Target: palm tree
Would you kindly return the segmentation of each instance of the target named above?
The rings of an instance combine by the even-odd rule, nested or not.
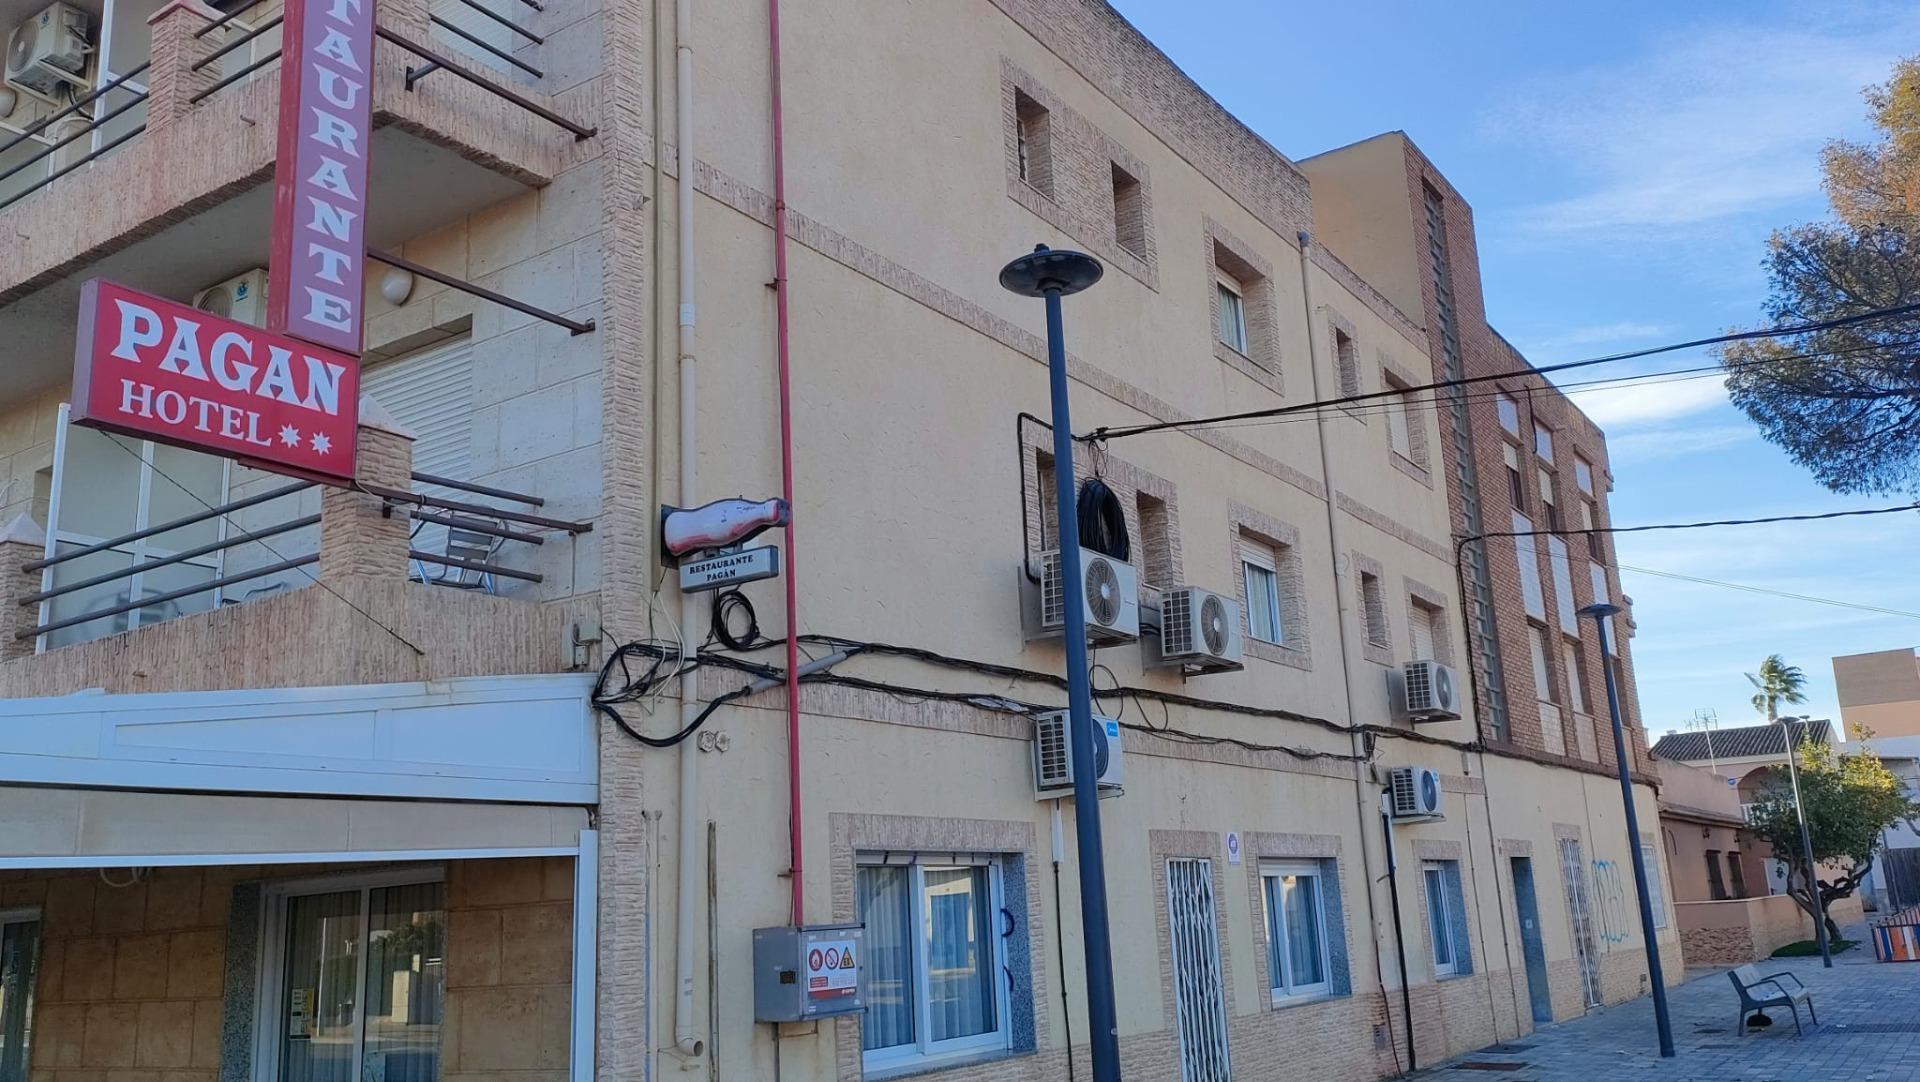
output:
[[[1777,707],[1780,703],[1799,704],[1806,700],[1802,690],[1806,679],[1800,668],[1786,664],[1780,654],[1772,654],[1765,659],[1759,668],[1758,674],[1749,673],[1745,676],[1757,690],[1751,701],[1756,711],[1764,714],[1769,725],[1778,721]]]

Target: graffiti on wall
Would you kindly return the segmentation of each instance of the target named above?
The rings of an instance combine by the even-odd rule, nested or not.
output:
[[[1592,861],[1593,879],[1592,885],[1600,937],[1610,945],[1618,945],[1626,941],[1629,927],[1627,897],[1619,865],[1611,860],[1600,859]]]

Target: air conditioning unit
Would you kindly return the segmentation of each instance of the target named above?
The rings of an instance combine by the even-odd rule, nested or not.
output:
[[[1392,818],[1396,821],[1420,821],[1443,819],[1441,782],[1439,773],[1431,769],[1418,767],[1399,767],[1389,770],[1388,789]]]
[[[90,20],[86,12],[64,3],[54,3],[13,29],[8,41],[5,77],[7,83],[24,91],[48,99],[55,99],[64,84],[82,88],[88,84],[85,75],[90,47],[88,40]]]
[[[1090,640],[1102,643],[1133,641],[1139,637],[1138,574],[1132,566],[1108,556],[1082,549],[1080,572],[1086,628]],[[1029,640],[1062,636],[1066,621],[1064,584],[1059,550],[1041,552],[1041,580],[1036,589],[1028,584],[1025,612],[1026,636]]]
[[[1240,606],[1235,599],[1194,587],[1178,587],[1161,592],[1157,635],[1143,641],[1144,664],[1148,667],[1179,667],[1185,672],[1235,671],[1243,668]]]
[[[200,291],[193,299],[194,307],[207,312],[257,326],[264,326],[266,313],[267,270],[256,268],[236,277]]]
[[[1459,684],[1456,672],[1447,666],[1431,660],[1405,662],[1399,671],[1389,673],[1398,702],[1407,718],[1415,722],[1457,720],[1462,717]]]
[[[1073,778],[1069,711],[1060,710],[1034,716],[1033,762],[1036,800],[1054,799],[1072,794]],[[1097,715],[1092,718],[1096,772],[1101,798],[1120,795],[1124,778],[1121,732],[1118,720]]]

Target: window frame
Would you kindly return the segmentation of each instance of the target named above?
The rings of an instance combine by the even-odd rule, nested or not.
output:
[[[1549,643],[1549,629],[1543,624],[1530,619],[1526,623],[1530,661],[1535,676],[1537,701],[1558,707],[1562,704],[1559,689],[1554,679],[1554,663],[1553,652]]]
[[[11,1060],[18,1073],[0,1075],[12,1082],[26,1082],[32,1070],[32,1032],[39,972],[38,967],[44,956],[43,912],[38,905],[0,908],[0,931],[11,925],[34,925],[31,953],[25,968],[25,986],[17,1018],[20,1024],[18,1033],[11,1032],[7,1026],[5,1013],[0,1013],[0,1072],[4,1072]]]
[[[1049,199],[1055,198],[1051,138],[1051,110],[1036,97],[1020,87],[1014,86],[1015,174],[1020,182]]]
[[[1428,916],[1430,961],[1436,978],[1459,975],[1459,945],[1455,937],[1451,920],[1452,903],[1447,873],[1447,860],[1426,860],[1421,863],[1423,893]],[[1439,948],[1444,945],[1447,951],[1448,961],[1441,963]],[[1434,912],[1435,902],[1439,904],[1439,913]],[[1433,888],[1436,880],[1439,889]]]
[[[1243,535],[1241,539],[1240,555],[1242,586],[1247,602],[1247,630],[1249,637],[1261,642],[1276,646],[1286,646],[1285,611],[1280,590],[1279,555],[1268,543]],[[1254,583],[1249,571],[1258,571],[1266,576],[1266,588],[1263,597],[1258,599],[1265,602],[1274,637],[1270,639],[1260,635],[1255,628],[1253,616],[1256,602]]]
[[[448,882],[446,865],[436,864],[339,873],[269,882],[263,886],[256,966],[256,994],[253,1006],[252,1057],[247,1071],[250,1082],[279,1082],[286,1021],[284,1005],[289,902],[292,898],[357,890],[361,895],[359,917],[363,934],[371,924],[370,893],[378,889]],[[363,1073],[366,1020],[365,988],[366,938],[362,939],[363,949],[357,952],[355,1047],[353,1065],[355,1077]],[[440,1046],[439,1082],[448,1076],[444,1042]],[[450,897],[444,897],[443,912],[451,912]],[[450,955],[453,945],[449,937],[446,947]],[[441,1036],[446,1025],[443,1013]]]
[[[1520,410],[1518,399],[1505,392],[1499,392],[1496,398],[1496,418],[1501,428],[1517,439],[1521,435]]]
[[[1533,426],[1533,443],[1535,455],[1543,461],[1550,463],[1554,461],[1553,431],[1543,424],[1536,420]]]
[[[1576,453],[1574,457],[1574,475],[1577,488],[1587,496],[1594,496],[1593,468],[1591,463],[1584,457]]]
[[[1331,945],[1326,916],[1326,871],[1323,862],[1315,860],[1262,860],[1258,867],[1267,941],[1267,973],[1271,1005],[1280,1006],[1329,998],[1333,995]],[[1290,953],[1291,938],[1285,927],[1285,913],[1276,907],[1274,893],[1280,880],[1290,875],[1311,878],[1313,882],[1313,905],[1318,935],[1317,951],[1323,976],[1321,981],[1307,984],[1292,981]]]
[[[1650,907],[1654,918],[1654,927],[1656,931],[1665,929],[1668,925],[1667,911],[1663,879],[1660,874],[1658,847],[1651,842],[1642,840],[1638,842],[1640,853],[1648,881]]]
[[[1391,648],[1391,630],[1383,578],[1381,574],[1368,570],[1358,570],[1358,577],[1361,596],[1365,640],[1367,645],[1382,648]]]
[[[1524,513],[1528,510],[1528,503],[1525,484],[1520,462],[1520,450],[1517,444],[1503,442],[1503,460],[1508,476],[1508,493],[1514,510]]]
[[[1214,328],[1216,341],[1242,356],[1250,357],[1251,346],[1246,316],[1246,287],[1224,271],[1216,269],[1215,280],[1217,315]],[[1231,328],[1237,336],[1237,341],[1227,338],[1231,318]]]
[[[1566,704],[1574,713],[1590,715],[1592,711],[1592,704],[1586,688],[1586,681],[1583,669],[1585,654],[1583,644],[1573,637],[1562,635],[1561,640],[1562,659],[1566,669]]]
[[[1389,450],[1409,462],[1422,465],[1415,443],[1411,410],[1407,400],[1406,387],[1389,373],[1383,376],[1384,390],[1398,392],[1385,400]]]
[[[863,1073],[873,1077],[931,1069],[955,1061],[1012,1050],[1011,995],[1004,978],[1007,968],[1007,936],[1002,934],[996,919],[1005,911],[1004,858],[998,855],[915,853],[857,854],[855,862],[856,877],[862,868],[907,867],[914,906],[911,925],[917,933],[910,939],[914,1013],[914,1041],[881,1049],[861,1049]],[[928,964],[931,931],[928,916],[925,871],[986,868],[989,912],[995,916],[996,926],[987,930],[991,949],[990,984],[994,993],[995,1028],[991,1032],[937,1041],[931,1039]]]

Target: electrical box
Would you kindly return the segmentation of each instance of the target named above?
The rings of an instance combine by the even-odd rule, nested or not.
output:
[[[864,1011],[860,974],[864,961],[863,924],[835,924],[798,927],[788,926],[755,929],[753,935],[755,1018],[762,1022],[798,1022]]]

